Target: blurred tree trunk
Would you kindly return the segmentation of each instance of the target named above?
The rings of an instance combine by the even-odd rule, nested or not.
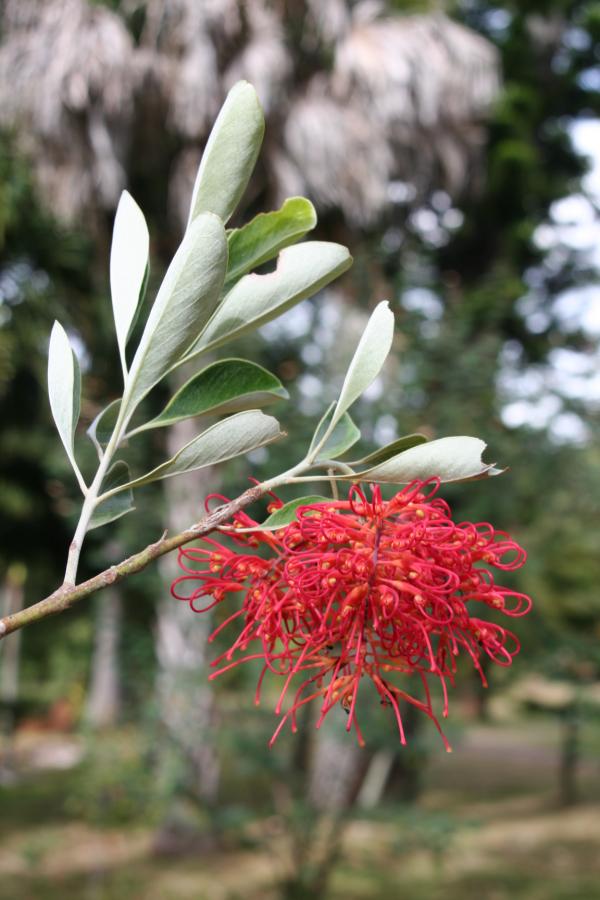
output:
[[[396,753],[390,750],[380,750],[375,753],[370,762],[357,798],[357,804],[360,809],[369,810],[376,808],[382,800],[393,769],[396,757]]]
[[[15,721],[15,710],[19,695],[19,676],[21,641],[21,632],[18,631],[4,639],[0,648],[0,735],[6,742],[0,766],[0,782],[12,779],[12,739]],[[1,590],[1,605],[3,615],[9,615],[19,611],[24,606],[24,586],[26,571],[24,566],[18,563],[9,566]]]
[[[312,900],[326,897],[329,883],[335,865],[340,856],[343,838],[348,822],[339,811],[332,815],[323,815],[303,828],[302,833],[296,833],[292,850],[293,870],[290,877],[280,884],[280,893],[282,900]]]
[[[573,806],[578,800],[577,773],[580,756],[580,728],[581,722],[579,706],[576,699],[565,707],[561,713],[561,723],[562,727],[561,740],[561,750],[559,774],[559,802],[562,807]]]
[[[85,722],[93,730],[115,727],[119,717],[121,706],[121,679],[119,653],[122,619],[122,601],[119,588],[109,587],[96,598],[96,614],[93,653],[90,684],[85,713]]]
[[[372,756],[348,738],[346,733],[340,736],[319,732],[315,744],[308,784],[308,795],[312,806],[317,810],[337,813],[347,809],[353,805],[357,797]]]
[[[293,816],[293,799],[289,796],[280,811],[288,821],[290,830],[290,875],[282,884],[282,897],[289,900],[326,896],[327,886],[341,853],[344,834],[355,808],[374,809],[389,791],[403,802],[413,802],[418,798],[425,758],[421,749],[411,750],[423,721],[415,707],[409,705],[403,716],[409,747],[401,747],[397,750],[380,750],[374,753],[350,740],[341,727],[336,731],[314,731],[314,712],[305,707],[301,730],[302,740],[293,753],[293,773],[301,775],[296,800],[301,805],[307,802],[309,809],[305,816]]]
[[[289,848],[289,875],[281,882],[281,895],[284,900],[302,900],[306,898],[325,897],[329,881],[341,852],[343,836],[349,821],[348,813],[355,804],[372,756],[355,743],[348,740],[348,736],[317,731],[314,727],[314,710],[304,714],[302,724],[302,742],[293,754],[294,775],[301,771],[295,798],[288,795],[280,811],[287,820]],[[293,811],[296,804],[300,814]]]
[[[5,640],[0,657],[0,698],[4,707],[13,706],[19,695],[19,673],[21,638],[20,631]],[[2,589],[2,615],[6,616],[20,611],[24,604],[24,592],[25,570],[23,566],[17,563],[9,566]]]
[[[179,852],[196,845],[197,833],[194,807],[198,801],[205,807],[211,808],[215,805],[219,787],[220,765],[215,741],[216,713],[212,688],[207,679],[207,641],[213,625],[210,614],[194,615],[186,603],[176,601],[169,595],[169,585],[179,573],[176,554],[163,557],[160,565],[164,594],[158,605],[156,639],[156,650],[158,663],[157,692],[159,718],[165,734],[164,751],[161,755],[159,777],[167,802],[167,814],[157,841],[158,849],[165,852]],[[166,524],[170,531],[178,531],[201,517],[205,496],[214,489],[214,473],[209,469],[166,480],[164,486],[167,508]],[[197,434],[198,426],[193,419],[175,424],[168,432],[167,451],[170,456]],[[186,808],[185,798],[196,801]]]
[[[403,714],[404,727],[407,740],[407,746],[398,746],[394,755],[393,764],[387,780],[383,787],[394,800],[406,804],[417,803],[421,792],[423,775],[428,761],[428,752],[422,745],[420,738],[425,726],[425,720],[421,712],[415,707],[409,704]]]

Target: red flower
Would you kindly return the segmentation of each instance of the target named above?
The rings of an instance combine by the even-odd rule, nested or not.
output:
[[[195,612],[207,611],[235,591],[243,594],[241,605],[216,629],[211,638],[236,619],[242,626],[231,647],[214,661],[212,679],[240,663],[253,659],[265,660],[255,697],[258,704],[262,680],[268,671],[284,680],[275,713],[282,715],[271,745],[288,719],[295,732],[297,711],[306,703],[317,699],[321,706],[317,727],[338,703],[348,713],[347,731],[354,727],[360,744],[364,743],[356,716],[359,686],[363,677],[371,680],[383,706],[390,708],[397,722],[401,743],[406,743],[401,712],[403,702],[422,709],[442,732],[433,709],[428,679],[439,679],[444,697],[443,716],[448,715],[447,682],[453,683],[459,654],[466,653],[486,685],[480,659],[485,655],[500,665],[509,666],[520,645],[514,633],[485,618],[487,607],[511,617],[525,615],[532,605],[529,597],[495,584],[491,569],[518,569],[526,559],[525,551],[504,532],[495,531],[490,524],[453,523],[448,505],[436,495],[439,479],[413,483],[385,502],[378,486],[373,487],[370,501],[358,486],[351,487],[348,499],[299,507],[296,521],[276,532],[237,533],[234,540],[243,547],[264,547],[266,556],[231,551],[211,539],[204,539],[202,547],[180,549],[178,562],[185,573],[172,584],[172,596],[187,601]],[[252,527],[258,524],[243,512],[234,516],[234,528]],[[418,697],[411,687],[416,677],[421,685]]]

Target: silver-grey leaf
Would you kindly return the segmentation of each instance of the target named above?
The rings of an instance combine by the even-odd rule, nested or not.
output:
[[[343,476],[351,480],[405,484],[415,480],[426,480],[432,477],[439,477],[442,482],[451,482],[466,481],[501,474],[501,470],[491,464],[483,462],[482,455],[486,447],[485,442],[478,438],[467,436],[450,436],[419,445],[404,451],[380,464],[357,473],[355,476]]]
[[[130,482],[124,487],[133,488],[161,479],[208,466],[233,458],[270,443],[284,435],[276,419],[257,410],[249,410],[234,415],[217,423],[196,437],[175,454],[172,458],[148,473]]]
[[[74,469],[78,471],[73,448],[75,428],[79,419],[81,386],[79,365],[67,335],[60,323],[55,321],[50,337],[48,363],[48,388],[51,411],[67,455]]]
[[[204,151],[194,186],[188,223],[188,227],[198,215],[204,212],[213,212],[226,223],[238,204],[245,190],[255,165],[264,135],[264,116],[255,90],[248,82],[240,81],[230,91],[213,127]]]
[[[197,217],[189,228],[169,267],[152,308],[129,372],[122,404],[124,416],[128,416],[151,389],[181,357],[213,313],[221,294],[227,263],[227,245],[225,231],[221,220],[211,213],[203,213]]]
[[[149,233],[143,213],[128,191],[123,191],[118,205],[114,223],[110,259],[110,278],[112,305],[119,350],[123,372],[126,373],[125,349],[129,333],[142,295],[149,257]]]
[[[274,271],[263,275],[252,273],[241,278],[223,300],[205,329],[187,355],[188,359],[200,353],[217,347],[275,318],[299,301],[315,293],[342,273],[351,265],[352,259],[347,248],[335,243],[310,241],[294,246],[289,246],[280,252],[277,267]]]
[[[344,413],[377,377],[391,349],[394,329],[394,318],[387,301],[382,301],[375,308],[362,335],[346,375],[336,407],[331,418],[330,427],[334,426]]]

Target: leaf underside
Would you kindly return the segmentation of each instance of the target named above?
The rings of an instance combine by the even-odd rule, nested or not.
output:
[[[214,349],[272,320],[303,299],[315,293],[336,278],[351,265],[352,259],[346,247],[330,242],[309,242],[287,247],[279,255],[277,269],[265,275],[252,274],[244,276],[228,293],[218,307],[204,331],[186,355],[186,359],[190,359],[199,353]]]
[[[51,333],[48,357],[48,389],[51,411],[62,442],[68,457],[74,469],[77,468],[73,449],[74,435],[80,412],[81,381],[78,361],[72,349],[68,336],[60,323],[55,322]]]
[[[184,446],[171,458],[150,472],[128,483],[128,487],[135,488],[154,481],[222,462],[233,458],[270,443],[283,436],[277,420],[257,410],[248,410],[231,416],[213,425]]]
[[[455,482],[473,480],[500,474],[502,470],[496,468],[494,464],[483,463],[482,455],[486,445],[481,439],[468,436],[450,436],[413,447],[375,466],[359,472],[352,476],[341,476],[345,479],[362,481],[405,484],[415,480],[426,480],[432,477],[439,477],[442,482]]]
[[[394,317],[386,300],[379,303],[371,315],[349,366],[331,422],[336,423],[348,408],[356,401],[377,377],[390,351],[394,332]]]
[[[183,354],[211,316],[220,298],[227,264],[227,248],[224,227],[220,220],[210,212],[198,216],[189,228],[166,273],[151,311],[130,369],[123,400],[123,412],[129,415],[144,397],[181,358]]]
[[[219,216],[223,222],[227,222],[238,204],[245,190],[255,165],[264,135],[264,116],[255,90],[248,82],[240,81],[229,92],[216,120],[204,150],[193,191],[188,227],[202,213],[211,212]]]

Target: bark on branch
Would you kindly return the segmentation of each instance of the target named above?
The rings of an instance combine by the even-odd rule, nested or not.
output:
[[[132,575],[141,571],[156,559],[201,536],[209,533],[229,521],[234,514],[259,499],[265,492],[263,485],[256,485],[243,493],[237,498],[211,512],[205,518],[181,532],[170,537],[166,535],[144,549],[82,583],[75,585],[64,584],[46,598],[13,614],[0,619],[0,639],[14,631],[52,615],[68,610],[77,602],[106,587],[117,583]]]

